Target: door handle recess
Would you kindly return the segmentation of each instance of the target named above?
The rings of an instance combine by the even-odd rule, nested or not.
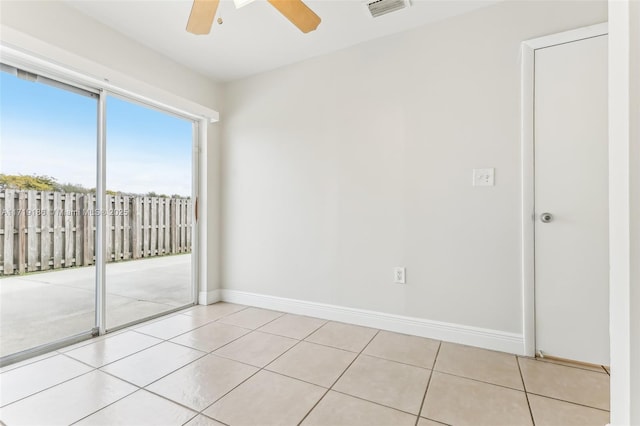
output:
[[[553,218],[553,216],[551,213],[545,212],[540,215],[540,218],[541,222],[545,223],[549,223],[552,222]]]

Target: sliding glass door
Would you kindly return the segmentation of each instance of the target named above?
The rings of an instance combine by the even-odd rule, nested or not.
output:
[[[106,328],[109,329],[193,303],[192,266],[193,217],[192,184],[193,122],[169,114],[125,99],[109,96],[107,100],[107,139],[106,168],[107,208],[114,213],[107,216],[106,241],[107,264],[105,281],[107,302]]]
[[[192,261],[195,237],[195,194],[194,122],[127,99],[109,95],[103,91],[68,84],[2,64],[0,75],[0,311],[0,366],[46,351],[195,303],[195,284]]]
[[[0,358],[75,336],[79,338],[90,336],[95,326],[95,249],[96,151],[98,94],[9,67],[4,65],[0,74],[0,247]]]

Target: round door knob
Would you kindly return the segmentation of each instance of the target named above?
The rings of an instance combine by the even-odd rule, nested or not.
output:
[[[541,222],[546,223],[550,223],[553,219],[553,215],[550,213],[545,212],[540,215],[540,218]]]

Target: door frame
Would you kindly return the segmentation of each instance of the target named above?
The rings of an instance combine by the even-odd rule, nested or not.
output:
[[[608,23],[602,23],[585,27],[524,41],[521,45],[521,179],[522,189],[521,210],[522,272],[523,354],[527,356],[535,356],[535,214],[534,117],[534,107],[535,51],[539,49],[596,37],[608,34]]]

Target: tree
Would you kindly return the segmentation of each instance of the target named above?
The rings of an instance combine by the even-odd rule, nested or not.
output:
[[[55,189],[57,185],[56,179],[45,175],[12,175],[0,174],[0,187],[8,189],[25,190],[30,190],[51,191]]]
[[[96,190],[89,189],[79,184],[66,183],[64,184],[60,184],[56,185],[55,190],[58,191],[68,193],[81,193],[85,194],[90,192],[94,192]]]

